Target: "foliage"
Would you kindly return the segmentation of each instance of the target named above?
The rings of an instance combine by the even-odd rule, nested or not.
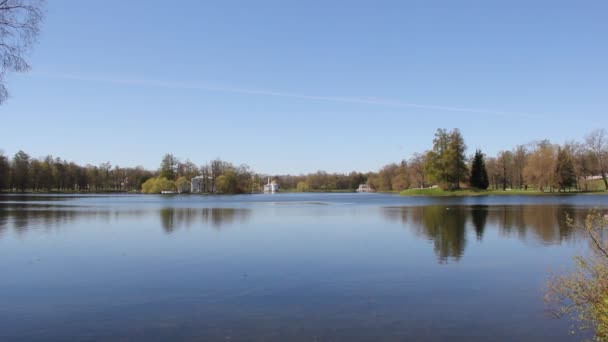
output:
[[[184,176],[180,176],[175,182],[175,186],[178,192],[181,193],[189,192],[190,190],[190,181]]]
[[[519,145],[511,150],[504,150],[493,156],[483,155],[486,177],[479,173],[480,158],[479,151],[470,157],[465,156],[466,145],[459,131],[440,129],[436,132],[432,150],[414,154],[398,163],[389,163],[375,172],[330,173],[323,171],[299,175],[273,175],[283,191],[337,191],[352,192],[361,184],[367,184],[378,191],[400,191],[437,185],[445,190],[456,190],[470,178],[469,182],[472,188],[484,189],[486,178],[490,188],[514,194],[513,189],[525,190],[534,189],[541,193],[562,190],[596,191],[605,188],[602,177],[608,158],[607,138],[603,130],[593,131],[583,143],[569,142],[563,145],[555,145],[546,140],[527,145]],[[260,188],[267,181],[268,175],[256,174],[245,165],[236,166],[218,158],[199,166],[188,160],[182,162],[173,154],[164,155],[157,171],[147,170],[142,167],[126,168],[111,165],[108,161],[99,165],[81,165],[51,156],[32,158],[24,152],[16,159],[0,155],[0,191],[139,191],[146,180],[156,177],[166,178],[173,181],[184,177],[180,182],[180,191],[186,191],[192,178],[199,175],[197,193],[249,193]],[[464,160],[472,160],[470,171]],[[476,179],[481,176],[481,184]],[[528,194],[535,192],[523,191]]]
[[[438,129],[433,140],[433,149],[427,153],[426,167],[425,168],[427,172],[442,188],[452,190],[460,188],[460,182],[465,180],[468,171],[465,160],[465,156],[466,146],[459,130],[455,129],[450,132],[444,129]]]
[[[4,155],[0,153],[0,191],[9,187],[9,183],[10,165],[8,158]]]
[[[591,251],[589,256],[579,256],[575,257],[576,269],[572,274],[557,276],[548,282],[546,300],[551,306],[552,312],[558,317],[568,316],[577,320],[581,329],[593,328],[595,332],[597,341],[608,341],[608,239],[605,234],[608,227],[608,219],[595,210],[587,216],[583,226],[576,224],[568,217],[568,225],[584,231],[590,240]]]
[[[308,183],[305,181],[301,181],[297,183],[297,185],[296,190],[300,192],[307,192],[309,189]]]
[[[236,174],[231,170],[221,175],[217,179],[217,192],[227,194],[232,194],[237,193],[237,186],[238,184]]]
[[[529,155],[527,164],[524,170],[525,177],[527,178],[529,183],[536,184],[539,190],[542,191],[551,187],[553,183],[556,155],[556,147],[547,141],[541,141],[536,145],[536,149]]]
[[[149,194],[157,194],[163,191],[176,191],[176,186],[175,182],[166,178],[162,177],[153,178],[149,179],[142,184],[142,192]]]
[[[471,187],[477,189],[488,189],[489,183],[488,176],[484,156],[481,150],[476,150],[474,158],[472,164],[471,168],[470,183]]]
[[[29,175],[30,167],[30,156],[23,151],[19,151],[14,155],[13,160],[13,171],[11,175],[11,181],[14,185],[14,187],[23,192],[28,188],[30,181]]]
[[[378,191],[400,191],[409,188],[409,182],[407,164],[404,160],[399,164],[393,163],[383,167],[377,174],[369,175],[367,183],[374,189]]]
[[[179,161],[177,159],[173,154],[165,154],[162,160],[160,170],[160,177],[165,178],[169,180],[175,180],[177,173],[177,169]]]
[[[577,179],[575,171],[574,166],[570,152],[565,148],[558,147],[558,151],[556,160],[555,173],[555,179],[558,187],[561,190],[569,189],[575,187],[577,182]]]

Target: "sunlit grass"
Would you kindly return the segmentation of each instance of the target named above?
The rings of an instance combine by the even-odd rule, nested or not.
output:
[[[424,189],[409,189],[400,192],[400,195],[405,196],[476,196],[499,195],[547,195],[570,194],[584,193],[591,194],[606,194],[608,192],[602,191],[584,192],[580,191],[558,192],[557,191],[551,192],[546,191],[542,192],[538,190],[487,190],[463,189],[450,191],[439,188],[428,188]]]

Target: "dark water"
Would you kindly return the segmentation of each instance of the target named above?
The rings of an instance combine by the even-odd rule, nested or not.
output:
[[[591,207],[608,208],[608,196],[413,198],[375,194],[279,194],[213,197],[191,196],[0,196],[0,341],[87,341],[224,340],[325,341],[446,341],[576,341],[585,336],[568,334],[571,321],[551,319],[542,300],[543,287],[550,273],[569,269],[572,256],[585,252],[587,241],[563,223],[567,213],[579,220]]]

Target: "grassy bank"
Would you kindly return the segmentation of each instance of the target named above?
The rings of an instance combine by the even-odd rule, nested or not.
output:
[[[558,195],[581,194],[608,194],[606,191],[587,191],[551,192],[543,192],[536,190],[509,190],[505,191],[501,190],[486,190],[464,189],[449,191],[438,188],[430,188],[426,189],[410,189],[399,192],[401,196],[406,196],[476,196],[499,195],[503,196],[514,195]]]

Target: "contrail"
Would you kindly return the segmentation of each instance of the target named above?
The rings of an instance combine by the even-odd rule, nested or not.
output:
[[[319,101],[372,105],[400,108],[414,108],[430,110],[483,114],[497,116],[503,116],[532,117],[537,116],[527,113],[516,113],[473,108],[434,105],[414,103],[388,99],[376,98],[341,97],[304,94],[258,89],[252,89],[203,83],[193,83],[166,81],[138,79],[131,79],[108,77],[87,76],[67,74],[39,73],[32,73],[31,76],[55,79],[108,83],[122,85],[128,85],[178,89],[196,90],[229,93],[289,98]]]

